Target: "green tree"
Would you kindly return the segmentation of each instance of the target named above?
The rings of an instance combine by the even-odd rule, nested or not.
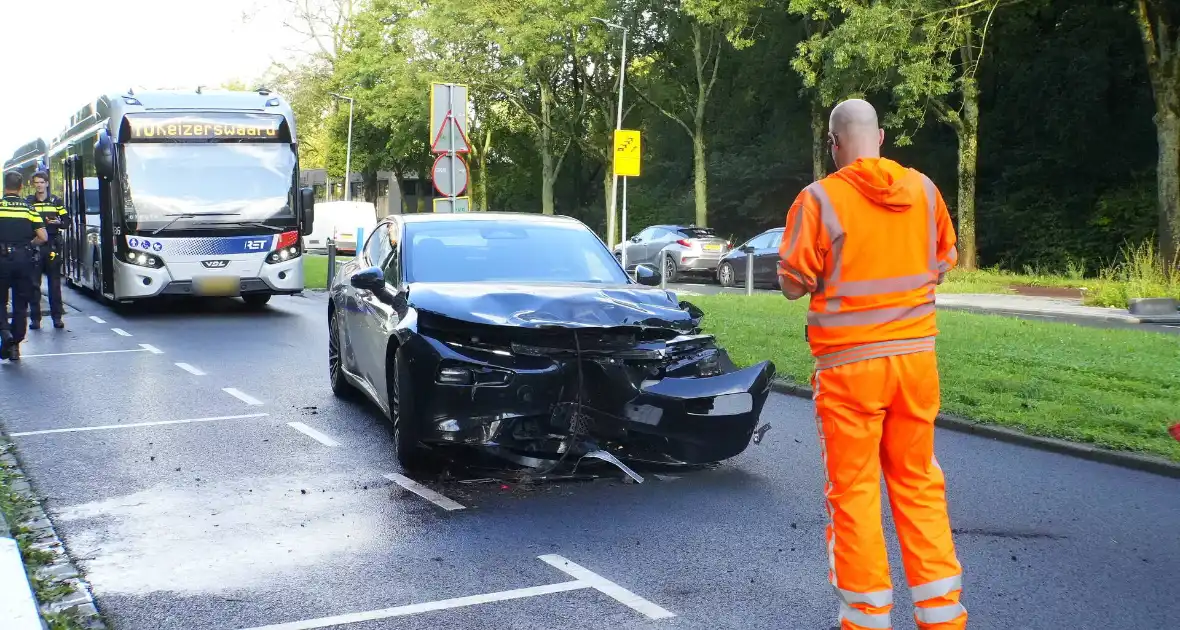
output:
[[[600,13],[605,0],[572,0],[558,4],[539,0],[523,0],[507,3],[496,0],[437,0],[429,4],[423,26],[429,38],[428,48],[443,67],[462,75],[466,82],[488,95],[497,95],[529,123],[540,159],[542,212],[553,215],[555,209],[555,187],[564,162],[575,139],[578,124],[586,108],[586,94],[575,89],[573,64],[580,58],[590,17]]]
[[[1134,13],[1143,42],[1147,66],[1155,101],[1155,122],[1158,148],[1157,181],[1158,189],[1160,250],[1167,265],[1180,263],[1180,4],[1173,0],[1137,0],[1134,5]]]
[[[837,26],[810,40],[811,54],[829,59],[819,80],[828,85],[820,90],[828,93],[848,86],[850,76],[864,87],[861,95],[887,85],[893,94],[892,106],[885,116],[884,126],[899,130],[895,141],[900,147],[911,143],[913,133],[931,114],[954,131],[958,140],[958,190],[957,209],[960,265],[967,270],[977,266],[975,204],[977,179],[980,87],[977,77],[994,14],[1005,0],[889,0],[867,4],[850,0],[792,0],[791,9],[817,18],[839,13],[842,18]]]
[[[752,13],[763,3],[754,0],[684,0],[675,6],[657,2],[648,3],[634,13],[639,54],[634,63],[630,83],[642,100],[682,129],[692,142],[695,224],[709,226],[706,121],[723,56],[731,50],[742,50],[754,43],[747,31]],[[675,60],[690,59],[692,64],[680,72]]]

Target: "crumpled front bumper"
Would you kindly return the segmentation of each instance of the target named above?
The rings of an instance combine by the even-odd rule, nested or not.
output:
[[[711,337],[699,336],[709,342],[663,365],[656,376],[650,364],[604,354],[581,358],[512,352],[502,349],[477,348],[418,334],[400,350],[409,363],[416,420],[424,424],[424,442],[468,445],[510,451],[524,458],[553,458],[570,448],[571,454],[591,443],[623,459],[680,464],[714,463],[740,454],[749,446],[776,370],[769,360],[741,369],[734,367],[723,349],[712,346]]]

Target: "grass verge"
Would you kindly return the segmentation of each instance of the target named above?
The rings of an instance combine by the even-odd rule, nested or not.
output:
[[[30,581],[39,604],[44,605],[50,604],[69,596],[73,592],[70,587],[58,580],[44,578],[37,575],[40,569],[50,566],[57,557],[52,553],[34,548],[35,534],[24,525],[27,520],[27,515],[34,506],[33,501],[13,489],[13,484],[21,478],[17,471],[0,462],[0,508],[18,544]],[[50,630],[85,630],[77,615],[66,612],[41,613]],[[0,442],[0,453],[11,447]]]
[[[319,255],[303,255],[303,267],[305,288],[310,289],[322,289],[326,288],[327,278],[327,257]]]
[[[1108,330],[969,313],[938,312],[940,334],[938,343],[943,411],[978,421],[1016,428],[1032,434],[1088,443],[1107,448],[1153,454],[1180,463],[1180,444],[1167,434],[1168,426],[1180,420],[1180,336],[1125,330]],[[789,302],[777,294],[749,296],[731,295],[693,296],[688,299],[705,311],[704,329],[717,336],[736,362],[744,366],[767,358],[775,362],[779,376],[808,386],[814,362],[803,336],[807,300]]]

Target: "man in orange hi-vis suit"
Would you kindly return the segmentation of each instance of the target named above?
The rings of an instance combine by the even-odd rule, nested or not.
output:
[[[959,630],[966,627],[967,611],[960,603],[962,569],[956,555],[947,510],[944,475],[934,455],[934,422],[941,403],[935,349],[935,287],[956,263],[955,234],[944,201],[929,177],[879,156],[884,137],[872,105],[861,99],[839,103],[831,113],[828,140],[838,171],[804,188],[789,210],[780,250],[779,285],[788,300],[811,295],[806,332],[816,365],[812,381],[826,479],[825,496],[830,521],[826,533],[830,580],[840,600],[840,629],[890,629],[893,592],[881,519],[880,477],[883,470],[918,626],[922,630]]]

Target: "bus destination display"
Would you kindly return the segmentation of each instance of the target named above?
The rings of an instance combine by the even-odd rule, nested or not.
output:
[[[130,130],[130,141],[157,140],[278,140],[283,116],[261,116],[203,117],[199,116],[149,117],[128,115],[126,119]]]

